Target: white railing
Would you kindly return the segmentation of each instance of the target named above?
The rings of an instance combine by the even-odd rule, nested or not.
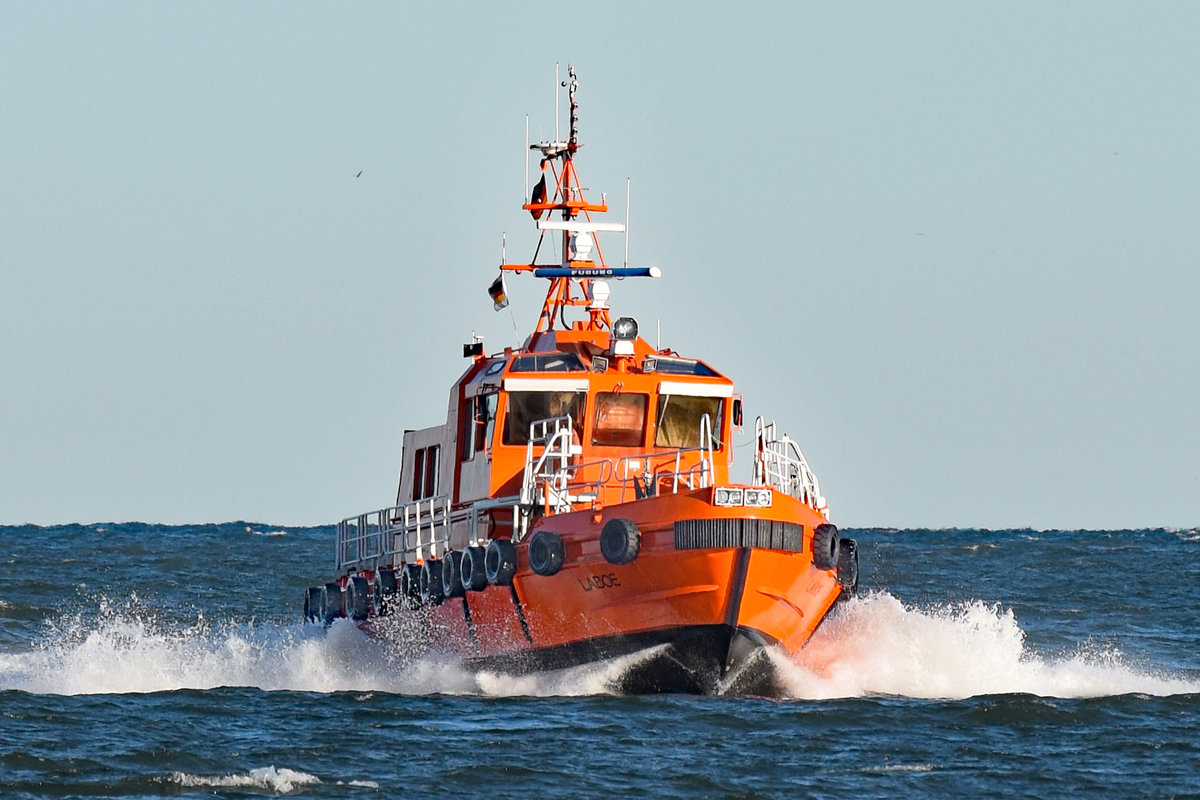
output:
[[[818,479],[810,467],[798,444],[785,434],[778,436],[775,422],[767,424],[759,416],[755,422],[756,452],[753,482],[757,485],[768,485],[799,500],[822,514],[828,519],[828,510],[825,499],[821,493]]]
[[[449,495],[439,495],[349,518],[339,523],[336,554],[336,570],[371,568],[381,565],[415,561],[442,555],[448,547],[450,527]]]
[[[619,488],[619,502],[655,495],[664,490],[674,493],[709,487],[714,481],[714,441],[710,416],[705,415],[700,418],[700,447],[675,449],[626,455],[620,457],[584,462],[574,460],[583,450],[574,440],[571,416],[566,416],[537,421],[531,424],[520,501],[525,509],[540,505],[545,512],[564,513],[572,511],[577,503],[594,503],[606,487]],[[683,463],[689,454],[698,454],[699,458],[688,464]],[[662,484],[669,482],[669,489]]]
[[[571,500],[568,488],[577,467],[572,465],[571,460],[583,452],[581,446],[573,440],[573,421],[570,414],[531,422],[530,427],[520,501],[522,505],[531,506],[539,499],[558,514],[571,510]],[[535,449],[538,445],[542,447],[541,453],[535,458]]]

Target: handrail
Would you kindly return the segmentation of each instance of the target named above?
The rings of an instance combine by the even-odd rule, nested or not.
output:
[[[445,494],[421,499],[348,518],[339,523],[336,552],[336,570],[372,568],[382,563],[409,562],[438,557],[444,553],[448,545],[450,516],[449,495]]]
[[[756,454],[754,470],[754,482],[758,485],[768,485],[803,502],[818,511],[828,519],[829,515],[825,499],[821,493],[819,482],[798,444],[786,434],[781,436],[777,434],[775,422],[765,423],[760,415],[755,422]]]
[[[572,442],[573,422],[570,414],[531,422],[527,441],[526,462],[522,483],[521,500],[522,505],[531,505],[534,501],[539,478],[542,484],[551,483],[556,493],[565,492],[570,468],[570,459],[581,452],[579,445]],[[541,455],[534,462],[534,447],[539,444],[544,445]],[[558,461],[557,468],[547,473],[546,465]]]
[[[480,514],[492,509],[511,505],[513,512],[512,539],[519,542],[538,508],[545,514],[571,512],[577,503],[611,502],[614,491],[621,502],[648,497],[667,491],[673,494],[713,485],[715,440],[709,415],[700,417],[700,446],[628,454],[585,462],[573,461],[583,450],[575,440],[572,416],[568,415],[531,422],[524,475],[519,496],[488,499],[451,513],[449,494],[426,498],[348,518],[338,523],[336,570],[372,570],[386,564],[412,563],[443,556],[449,548],[451,523],[466,525],[466,539],[474,546],[488,538],[479,531]],[[765,423],[760,416],[755,421],[756,451],[753,484],[770,486],[805,503],[828,518],[828,510],[817,479],[798,444],[787,435],[778,435],[775,423]],[[535,446],[543,447],[535,456]]]
[[[520,503],[528,512],[539,505],[543,513],[566,513],[572,511],[576,502],[597,502],[604,487],[620,487],[620,502],[626,502],[631,484],[638,498],[659,492],[658,481],[670,478],[670,493],[708,487],[714,481],[714,440],[711,417],[705,413],[699,421],[701,446],[639,453],[584,462],[572,461],[583,449],[573,440],[574,430],[570,415],[534,421],[530,425],[520,499]],[[685,467],[684,458],[690,454],[700,454],[697,463]],[[645,467],[640,474],[629,474],[633,462]],[[534,449],[542,446],[540,453]]]

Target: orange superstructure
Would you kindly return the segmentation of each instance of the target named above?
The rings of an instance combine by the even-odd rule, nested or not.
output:
[[[831,524],[816,478],[796,443],[759,418],[754,424],[753,475],[738,482],[731,475],[733,433],[742,429],[742,402],[731,380],[703,361],[650,346],[631,317],[610,318],[608,278],[660,277],[657,267],[607,266],[598,235],[623,232],[624,225],[592,219],[608,208],[585,199],[575,168],[578,143],[575,71],[569,68],[570,138],[531,145],[540,155],[541,176],[525,206],[539,229],[538,248],[529,264],[505,264],[490,293],[502,308],[505,272],[530,272],[551,282],[535,329],[521,348],[485,356],[481,342],[463,347],[471,363],[451,389],[445,425],[406,432],[396,503],[338,524],[336,579],[307,591],[306,616],[328,622],[347,615],[375,635],[390,637],[417,655],[431,649],[456,654],[472,665],[511,673],[553,669],[643,652],[620,680],[625,691],[767,691],[775,676],[766,648],[798,652],[836,601],[857,590],[856,546]],[[538,261],[544,247],[559,250],[555,261]]]

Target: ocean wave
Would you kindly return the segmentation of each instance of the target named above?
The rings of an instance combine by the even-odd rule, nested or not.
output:
[[[1083,645],[1075,652],[1059,656],[1042,655],[1030,650],[1013,611],[980,601],[919,608],[906,605],[886,592],[874,592],[848,602],[823,624],[797,661],[775,655],[790,697],[808,699],[885,695],[924,699],[955,699],[994,694],[1023,694],[1067,698],[1101,697],[1128,694],[1168,696],[1200,692],[1200,682],[1150,671],[1129,664],[1118,648]]]
[[[1185,541],[1194,542],[1200,542],[1200,529],[1194,528],[1167,528],[1166,531],[1175,535]]]
[[[251,526],[245,526],[245,532],[257,536],[280,537],[289,535],[287,531],[282,529],[266,530],[258,530]]]
[[[94,613],[78,613],[51,621],[36,647],[22,653],[0,653],[0,689],[46,694],[130,694],[225,687],[251,687],[268,691],[351,692],[417,695],[444,694],[504,697],[523,696],[580,696],[612,693],[617,680],[638,661],[655,656],[656,648],[602,663],[524,676],[469,670],[450,656],[409,657],[403,642],[380,641],[367,636],[348,620],[339,620],[329,627],[301,624],[214,623],[201,614],[188,625],[169,625],[134,595],[118,604],[101,597]]]
[[[206,776],[177,772],[171,774],[165,781],[186,788],[212,788],[263,789],[279,794],[287,794],[302,788],[322,783],[316,775],[286,768],[277,769],[274,765],[268,767],[253,769],[248,772],[218,776]]]
[[[119,605],[102,598],[95,614],[80,614],[52,620],[36,645],[25,652],[0,652],[0,690],[14,689],[36,693],[69,695],[145,693],[186,689],[209,689],[224,686],[319,692],[374,690],[403,693],[407,687],[404,677],[391,667],[390,655],[382,644],[369,639],[348,621],[340,621],[327,631],[318,626],[212,622],[202,615],[183,627],[165,623],[133,597]]]
[[[51,620],[38,646],[23,652],[0,652],[0,689],[47,694],[120,694],[247,686],[272,691],[389,693],[411,695],[448,694],[492,696],[572,696],[613,694],[621,676],[641,659],[657,655],[654,649],[601,663],[527,676],[474,671],[447,657],[406,658],[404,643],[372,640],[344,619],[329,627],[299,624],[214,623],[202,616],[183,626],[165,624],[133,597],[118,607],[102,599],[98,613]],[[1068,698],[1094,697],[1137,693],[1158,696],[1199,693],[1200,682],[1131,665],[1117,648],[1081,645],[1076,652],[1048,657],[1031,650],[1012,610],[978,601],[921,608],[906,605],[887,592],[874,592],[845,603],[825,622],[797,661],[774,653],[788,699],[824,699],[883,695],[925,699],[957,699],[981,695],[1018,693]]]

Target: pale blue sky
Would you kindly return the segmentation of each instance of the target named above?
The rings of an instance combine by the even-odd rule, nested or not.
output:
[[[739,382],[750,415],[766,414],[802,443],[842,526],[1120,527],[1200,525],[1200,268],[1200,6],[1189,3],[946,3],[594,4],[134,3],[0,3],[0,264],[5,278],[0,298],[0,523],[254,521],[317,525],[391,502],[403,430],[442,422],[449,385],[463,367],[460,345],[477,331],[495,351],[532,327],[544,285],[528,276],[511,280],[512,312],[493,313],[486,294],[507,231],[509,260],[529,258],[535,237],[521,204],[525,113],[536,136],[553,131],[553,63],[578,66],[585,183],[623,213],[625,178],[633,178],[631,262],[661,266],[664,279],[614,284],[614,308],[635,314],[650,337],[661,320],[663,345],[707,360]]]

